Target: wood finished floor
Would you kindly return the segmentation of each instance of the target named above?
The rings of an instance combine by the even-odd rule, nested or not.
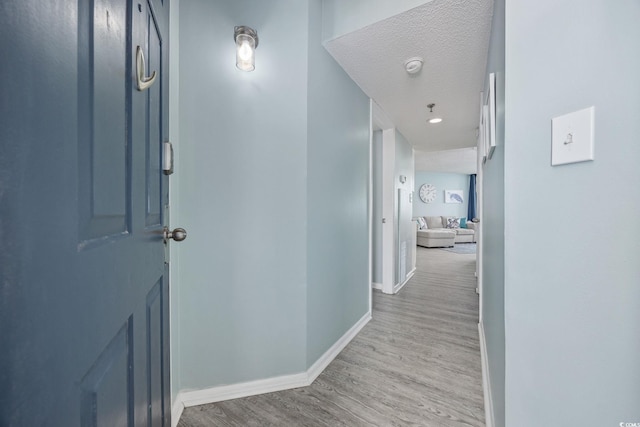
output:
[[[356,337],[309,387],[187,408],[180,419],[178,427],[216,426],[484,426],[483,398],[478,330],[478,298],[475,292],[475,255],[457,254],[442,250],[417,247],[417,270],[414,276],[397,295],[392,296],[373,291],[373,318]]]

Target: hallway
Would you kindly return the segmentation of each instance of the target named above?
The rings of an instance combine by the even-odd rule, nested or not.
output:
[[[213,426],[370,426],[408,425],[431,426],[484,426],[484,419],[480,351],[478,336],[478,298],[475,292],[475,255],[453,253],[443,250],[417,247],[417,272],[398,295],[392,296],[375,291],[373,297],[373,319],[309,387],[188,408],[184,410],[178,427]]]

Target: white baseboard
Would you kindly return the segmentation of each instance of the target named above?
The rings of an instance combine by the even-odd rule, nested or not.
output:
[[[171,418],[171,427],[177,427],[177,425],[182,414],[184,410],[184,405],[182,402],[181,394],[179,393],[178,393],[172,409]]]
[[[410,271],[406,277],[405,281],[400,284],[396,284],[393,289],[393,294],[397,294],[413,276],[415,273],[416,269],[414,266],[413,270]]]
[[[359,320],[339,339],[306,371],[308,385],[310,385],[347,345],[372,318],[371,312],[368,312]]]
[[[486,345],[486,341],[482,322],[478,323],[478,324],[481,353],[482,375],[483,381],[484,401],[485,409],[486,427],[493,427],[494,425],[493,401],[491,391],[490,371],[489,370]]]
[[[357,322],[337,341],[306,371],[301,373],[229,385],[219,386],[201,390],[187,391],[181,391],[178,395],[172,411],[172,427],[176,426],[184,407],[194,406],[255,395],[308,386],[315,380],[330,363],[372,318],[370,311]]]
[[[372,288],[378,290],[382,290],[383,286],[381,283],[373,282],[372,283]]]
[[[181,392],[182,402],[186,408],[187,407],[211,403],[278,391],[300,387],[308,386],[306,373],[300,373],[298,374],[288,375],[265,379],[235,384],[220,386],[199,390]]]

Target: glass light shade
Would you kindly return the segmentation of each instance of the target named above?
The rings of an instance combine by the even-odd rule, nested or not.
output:
[[[253,71],[255,68],[255,55],[256,41],[250,34],[238,34],[236,37],[236,67],[243,71]]]
[[[429,123],[435,124],[438,123],[442,122],[442,118],[437,117],[435,118],[429,119]]]

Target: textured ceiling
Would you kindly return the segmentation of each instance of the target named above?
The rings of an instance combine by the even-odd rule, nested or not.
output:
[[[367,95],[375,100],[400,131],[417,150],[436,151],[475,146],[479,109],[480,94],[482,90],[487,58],[493,0],[435,0],[327,42],[325,47]],[[404,61],[413,56],[424,57],[424,67],[420,73],[412,76],[405,72]],[[435,103],[434,113],[443,118],[443,122],[436,125],[427,123],[429,103]]]
[[[477,173],[477,150],[474,146],[473,148],[468,148],[438,151],[430,151],[428,152],[415,150],[415,171],[446,172],[466,174],[473,174]]]

